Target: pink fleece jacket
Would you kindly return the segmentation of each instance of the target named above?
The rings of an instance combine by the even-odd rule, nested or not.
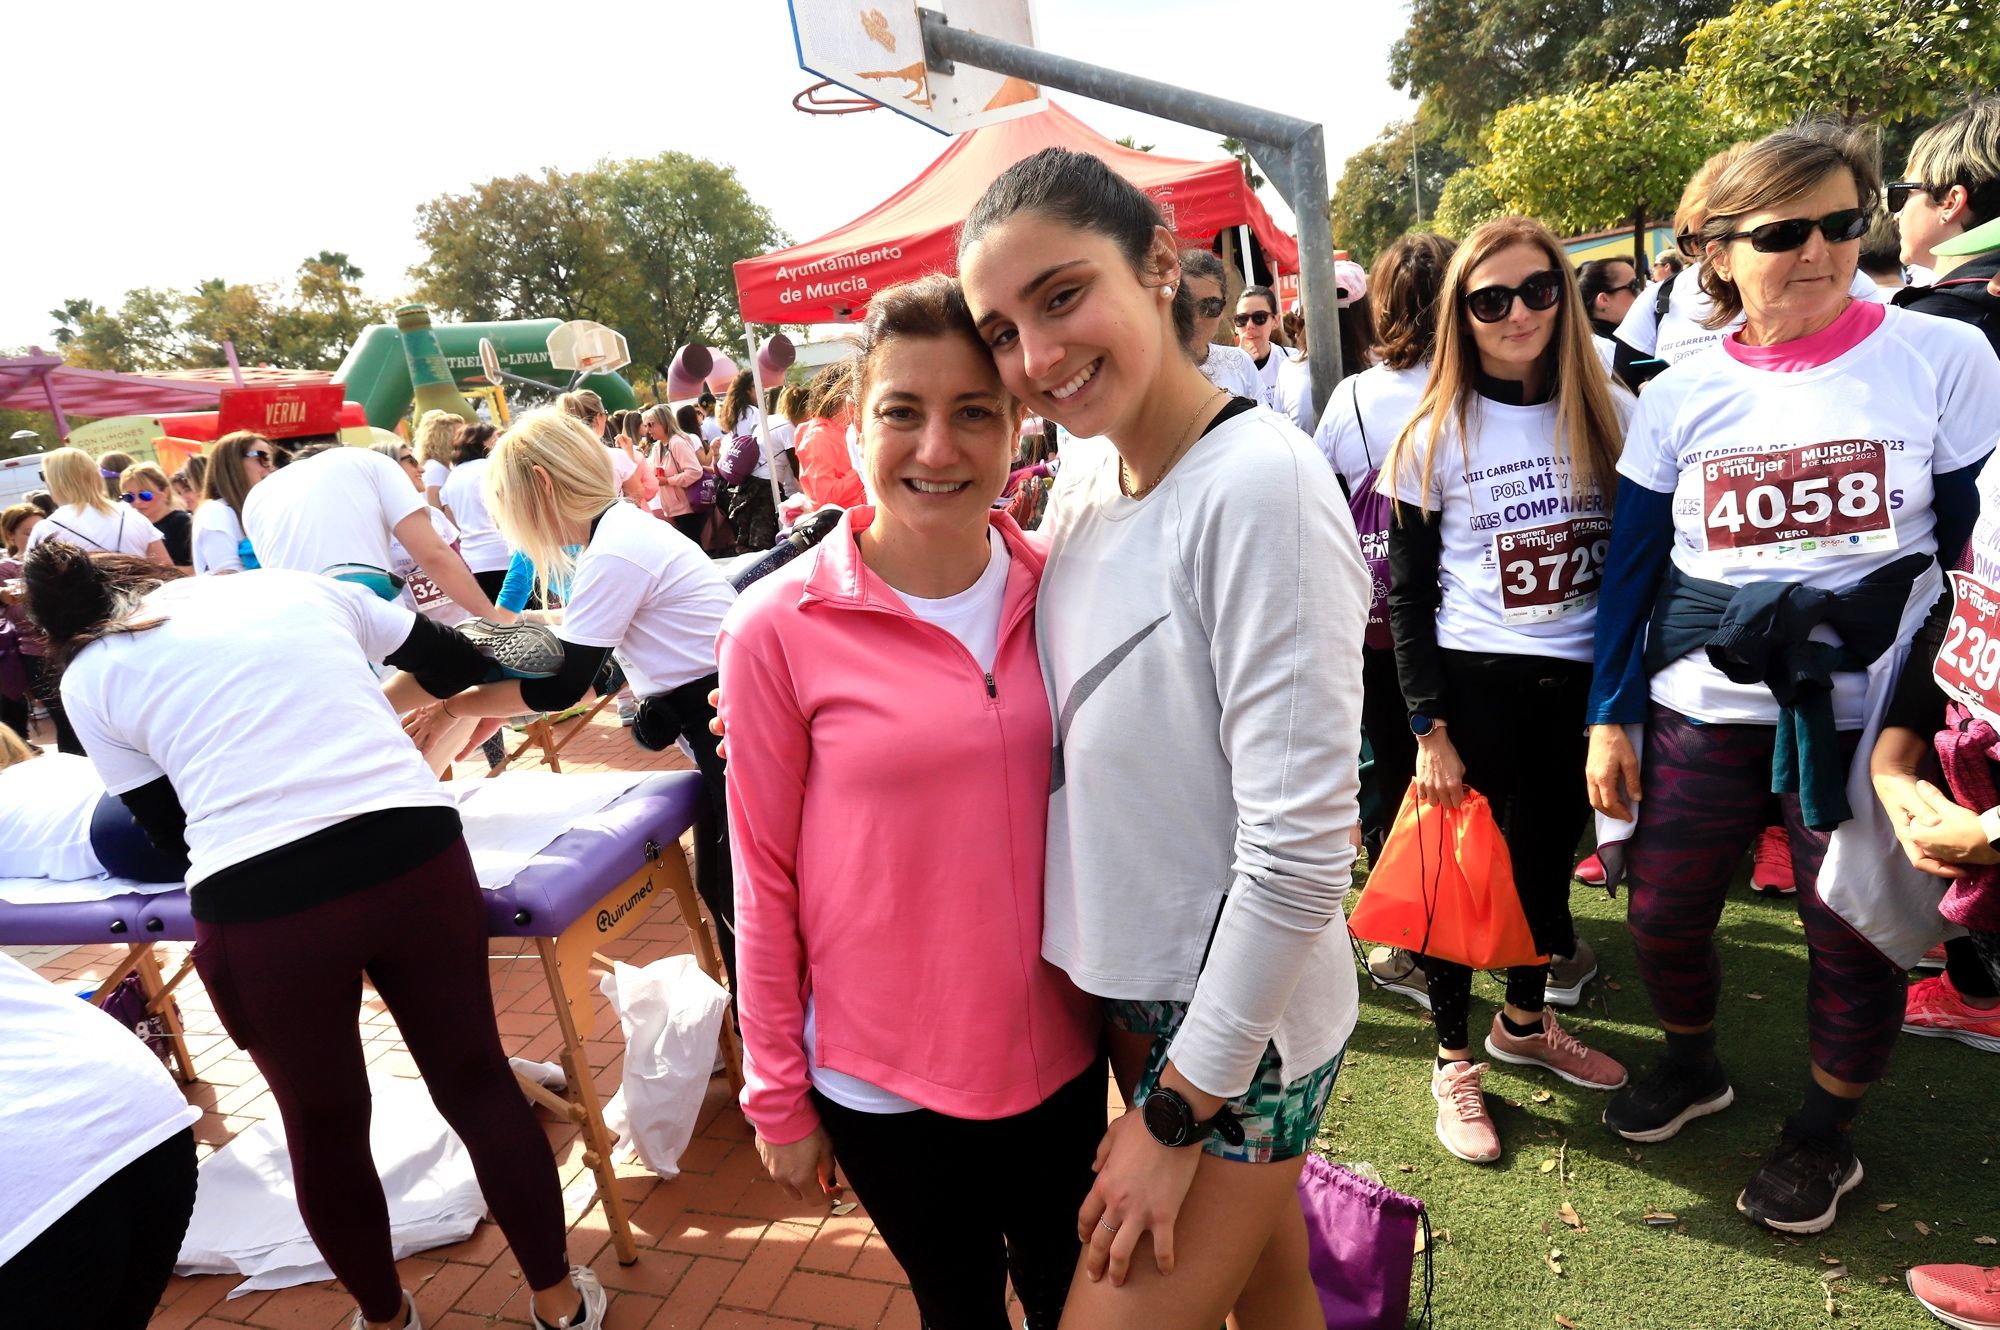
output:
[[[1052,739],[1050,708],[1037,654],[1033,607],[1045,557],[1004,513],[992,516],[1011,556],[997,657],[989,676],[950,632],[920,619],[862,561],[855,538],[875,514],[851,508],[819,548],[749,588],[727,616],[718,645],[735,871],[739,1004],[745,1051],[743,1111],[762,1137],[776,1145],[802,1139],[816,1127],[802,1037],[807,994],[816,1000],[816,1060],[947,1115],[988,1120],[1027,1111],[1079,1074],[1097,1054],[1097,1004],[1042,958],[1044,848]]]

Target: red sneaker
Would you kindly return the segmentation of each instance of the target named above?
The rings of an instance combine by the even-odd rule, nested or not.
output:
[[[1979,1009],[1968,1004],[1945,973],[1912,982],[1907,992],[1903,1031],[1915,1035],[1953,1039],[1983,1051],[2000,1053],[2000,1007]]]
[[[1911,1268],[1907,1273],[1907,1283],[1912,1293],[1922,1305],[1941,1321],[1957,1330],[2000,1330],[2000,1267],[1985,1268],[1969,1265],[1928,1265]]]
[[[1573,872],[1574,879],[1587,885],[1604,886],[1607,880],[1607,872],[1598,854],[1594,853],[1577,864]]]
[[[1948,961],[1945,943],[1939,943],[1930,948],[1912,969],[1940,971],[1946,968]]]
[[[1763,830],[1752,851],[1751,885],[1757,892],[1777,896],[1793,896],[1797,891],[1788,836],[1783,826],[1770,826]]]

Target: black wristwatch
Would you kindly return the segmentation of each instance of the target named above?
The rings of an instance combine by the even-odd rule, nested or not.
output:
[[[1213,1132],[1232,1145],[1242,1145],[1245,1139],[1242,1125],[1226,1103],[1212,1118],[1198,1122],[1190,1105],[1182,1095],[1170,1088],[1156,1087],[1143,1103],[1142,1110],[1145,1125],[1155,1140],[1172,1149],[1199,1143]]]
[[[1420,713],[1410,715],[1409,726],[1412,734],[1419,739],[1427,737],[1436,729],[1445,726],[1447,722],[1441,717],[1434,717]]]

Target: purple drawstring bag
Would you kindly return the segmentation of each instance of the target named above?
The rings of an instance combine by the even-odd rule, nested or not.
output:
[[[1387,538],[1393,515],[1392,501],[1375,486],[1377,472],[1370,472],[1367,483],[1356,493],[1349,496],[1348,503],[1371,582],[1371,597],[1363,644],[1374,649],[1384,649],[1393,645],[1388,610],[1389,573]]]
[[[1328,1330],[1404,1330],[1409,1312],[1411,1283],[1419,1226],[1424,1231],[1424,1321],[1429,1320],[1432,1273],[1428,1219],[1422,1202],[1362,1177],[1319,1156],[1308,1153],[1298,1187],[1308,1233],[1309,1268]]]

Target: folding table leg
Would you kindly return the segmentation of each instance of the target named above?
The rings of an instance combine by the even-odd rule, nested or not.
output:
[[[618,1191],[611,1155],[614,1144],[606,1127],[588,1056],[570,1007],[558,959],[556,938],[536,938],[536,942],[563,1039],[562,1059],[569,1084],[565,1095],[582,1111],[580,1124],[585,1140],[584,1162],[596,1175],[598,1199],[603,1208],[619,1264],[630,1265],[637,1261],[637,1251],[622,1197]]]
[[[164,981],[157,959],[151,947],[146,947],[136,962],[149,1013],[157,1017],[170,1043],[172,1054],[184,1082],[194,1083],[197,1079],[181,1021],[172,998],[173,988],[188,971],[189,963],[184,963],[171,984]]]

